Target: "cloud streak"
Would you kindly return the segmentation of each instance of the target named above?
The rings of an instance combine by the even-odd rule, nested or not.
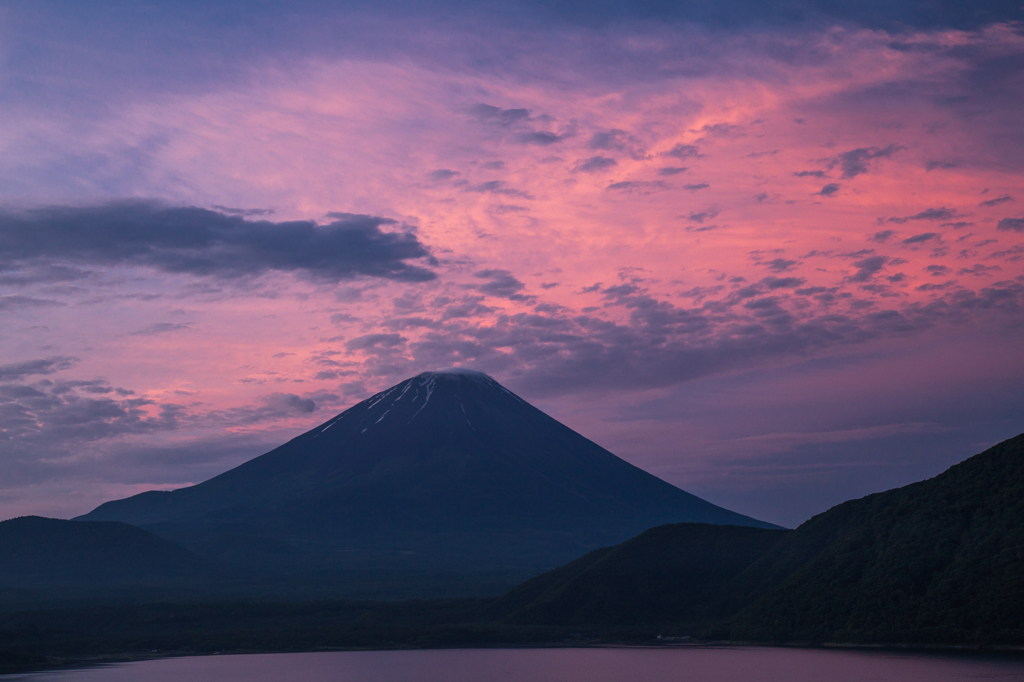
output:
[[[146,201],[124,201],[89,207],[54,207],[0,212],[0,270],[41,261],[67,262],[91,265],[150,267],[167,272],[231,279],[258,276],[269,271],[294,272],[316,280],[339,281],[364,276],[411,282],[429,281],[436,276],[428,267],[408,261],[429,261],[429,250],[410,232],[382,230],[394,226],[396,221],[364,215],[337,214],[333,221],[322,226],[310,221],[269,222],[192,207],[172,207]]]

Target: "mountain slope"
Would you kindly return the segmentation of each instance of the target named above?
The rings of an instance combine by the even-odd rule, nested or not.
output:
[[[576,561],[524,583],[499,600],[496,618],[510,623],[618,628],[647,625],[683,626],[684,635],[717,630],[721,636],[745,641],[967,644],[1024,644],[1024,439],[1022,435],[999,444],[929,480],[841,504],[788,531],[685,524],[655,528],[619,546],[598,550]]]
[[[91,594],[124,594],[134,591],[203,586],[213,575],[208,561],[168,541],[129,524],[113,522],[81,522],[35,517],[20,517],[0,523],[0,592],[8,600],[19,597],[85,597]]]
[[[201,484],[172,492],[150,492],[100,506],[82,519],[124,521],[157,532],[199,552],[241,566],[259,566],[284,571],[348,572],[352,581],[391,573],[445,575],[444,581],[462,581],[467,573],[493,574],[520,579],[578,557],[589,550],[619,542],[659,524],[684,521],[759,526],[770,526],[703,501],[625,462],[525,402],[484,374],[460,370],[421,374],[376,395],[271,452]]]
[[[944,642],[1024,641],[1024,434],[998,444],[929,480],[844,503],[807,521],[755,563],[736,581],[740,588],[765,593],[736,621],[734,636],[759,639],[892,642]]]
[[[573,562],[527,581],[503,596],[496,605],[496,611],[502,619],[510,622],[552,626],[623,627],[652,624],[702,622],[737,610],[730,587],[735,577],[792,531],[746,527],[683,523],[657,527],[619,545],[596,550]]]

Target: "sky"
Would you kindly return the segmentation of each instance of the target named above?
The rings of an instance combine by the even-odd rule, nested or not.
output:
[[[721,2],[551,3],[384,2],[203,3],[184,1],[148,5],[114,2],[6,2],[0,14],[0,519],[29,514],[70,518],[112,498],[197,483],[277,446],[383,388],[423,371],[454,366],[477,368],[616,455],[718,505],[790,527],[845,500],[921,480],[1024,430],[1024,11],[1016,2]]]

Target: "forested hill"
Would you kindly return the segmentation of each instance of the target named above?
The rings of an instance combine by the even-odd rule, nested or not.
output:
[[[746,570],[738,583],[744,587],[757,585],[765,593],[736,619],[733,634],[738,638],[783,640],[907,642],[1024,641],[1024,435],[1019,435],[969,459],[930,480],[844,503],[807,521]]]
[[[80,522],[28,516],[0,522],[0,602],[61,602],[115,595],[119,598],[159,595],[208,587],[217,576],[208,561],[168,541],[129,524],[114,522]]]
[[[600,550],[521,585],[501,599],[501,617],[509,622],[604,628],[669,627],[685,634],[717,633],[719,637],[737,640],[791,642],[1024,643],[1024,435],[1005,441],[929,480],[837,505],[789,532],[684,523],[655,529],[618,546]]]
[[[792,531],[681,522],[654,528],[622,544],[594,551],[575,561],[521,584],[499,600],[495,608],[503,619],[513,623],[553,626],[596,627],[628,627],[664,623],[698,623],[719,618],[721,614],[735,612],[739,606],[733,586],[737,576]]]

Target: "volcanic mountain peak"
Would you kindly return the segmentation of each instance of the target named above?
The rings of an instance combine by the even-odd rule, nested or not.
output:
[[[433,421],[441,420],[451,429],[469,429],[475,431],[473,416],[484,418],[489,411],[510,409],[513,401],[518,404],[518,409],[527,408],[532,412],[541,413],[485,373],[465,368],[456,367],[440,370],[423,372],[370,397],[309,432],[316,437],[340,423],[359,424],[357,431],[341,429],[351,436],[409,427],[415,421],[421,423],[428,417]]]
[[[619,542],[655,525],[682,521],[761,526],[770,525],[712,505],[624,461],[524,401],[486,374],[461,368],[419,374],[374,395],[276,449],[199,485],[164,493],[147,493],[100,506],[84,519],[125,521],[164,535],[201,554],[232,561],[221,547],[247,542],[247,554],[276,552],[287,557],[305,555],[300,564],[330,571],[342,566],[376,575],[383,569],[458,574],[473,571],[525,576],[576,557],[591,549]]]

